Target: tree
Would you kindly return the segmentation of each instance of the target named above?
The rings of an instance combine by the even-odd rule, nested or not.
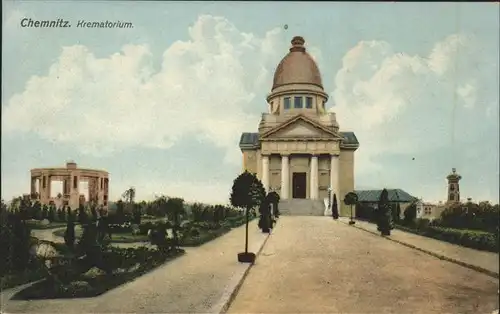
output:
[[[51,205],[48,211],[47,220],[48,218],[49,222],[53,222],[56,221],[56,209],[55,205]]]
[[[141,209],[139,204],[133,204],[133,213],[132,211],[133,217],[133,223],[139,225],[141,222]]]
[[[230,202],[232,206],[241,208],[245,210],[246,223],[245,240],[245,252],[238,254],[238,260],[241,262],[253,263],[255,259],[255,253],[248,253],[248,235],[249,213],[252,208],[260,205],[264,200],[266,193],[261,181],[253,174],[245,171],[234,180],[230,197]]]
[[[116,203],[116,218],[118,223],[123,223],[125,220],[124,204],[122,200],[118,200]]]
[[[357,194],[353,192],[350,192],[346,194],[344,198],[344,203],[349,206],[350,206],[351,210],[350,215],[350,219],[349,224],[351,225],[355,224],[353,217],[352,206],[357,204],[358,200],[358,198]]]
[[[401,209],[399,201],[397,204],[396,202],[395,217],[395,222],[399,222],[401,218]]]
[[[407,226],[413,226],[417,217],[417,209],[416,202],[412,202],[404,211],[404,224]]]
[[[179,239],[178,234],[180,227],[182,217],[185,213],[184,206],[184,200],[181,198],[168,198],[167,202],[166,200],[167,217],[170,222],[172,222],[172,233],[174,242],[173,244],[176,249],[179,245]]]
[[[377,223],[378,229],[384,237],[386,235],[390,235],[390,230],[393,229],[391,207],[389,203],[388,196],[388,191],[384,188],[380,196],[378,207]]]
[[[83,205],[80,205],[78,209],[78,220],[80,223],[80,224],[84,225],[88,223],[88,216],[85,209]]]
[[[127,204],[127,212],[131,213],[134,209],[134,202],[136,194],[136,191],[134,187],[131,187],[125,191],[122,195],[122,196]]]
[[[47,219],[49,215],[49,212],[48,207],[45,203],[42,208],[43,208],[42,211],[42,215],[40,217],[41,219],[39,220]]]
[[[270,206],[269,201],[266,197],[259,207],[259,210],[260,216],[258,225],[264,233],[269,233],[272,226],[271,217]]]
[[[74,248],[75,240],[75,225],[73,221],[69,220],[68,220],[66,228],[64,235],[64,240],[67,247],[71,250],[75,249]]]
[[[338,219],[339,217],[338,205],[337,198],[336,194],[333,195],[333,200],[331,208],[332,210],[332,215],[333,219]]]
[[[67,222],[72,221],[74,222],[74,218],[72,212],[71,207],[68,206],[66,210],[67,210],[66,219]]]
[[[90,204],[90,208],[91,218],[93,222],[97,221],[98,217],[97,208],[96,202],[95,204],[94,202]]]
[[[41,203],[37,200],[32,206],[30,201],[29,203],[27,200],[23,199],[22,203],[21,201],[20,211],[24,214],[21,215],[27,218],[25,219],[36,219],[40,220],[42,216],[42,207]]]
[[[4,212],[5,208],[5,204],[2,204],[2,209],[0,231],[0,277],[11,270],[20,271],[24,270],[28,267],[30,260],[30,235],[31,231],[23,219],[20,212]]]

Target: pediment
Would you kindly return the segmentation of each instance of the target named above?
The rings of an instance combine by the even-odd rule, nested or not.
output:
[[[331,130],[307,118],[302,116],[298,116],[270,130],[262,135],[261,139],[300,138],[308,138],[337,139],[341,140],[343,138],[336,134]]]

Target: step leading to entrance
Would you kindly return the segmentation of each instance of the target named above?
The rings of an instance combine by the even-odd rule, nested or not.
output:
[[[324,216],[325,205],[323,200],[299,199],[289,199],[285,200],[280,200],[279,206],[279,210],[281,215],[304,216]]]

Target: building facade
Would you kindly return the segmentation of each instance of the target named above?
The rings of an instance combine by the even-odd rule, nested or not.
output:
[[[67,205],[74,209],[78,208],[81,203],[83,205],[89,201],[93,202],[99,206],[103,206],[106,210],[108,205],[109,185],[109,176],[108,172],[101,170],[78,168],[76,162],[67,162],[66,167],[42,168],[31,169],[31,199],[40,201],[41,204],[54,204],[57,206]],[[51,196],[51,181],[63,181],[63,193],[58,196]],[[85,196],[80,193],[80,181],[88,181],[89,200],[85,200]]]
[[[289,52],[278,65],[275,72],[271,92],[267,97],[269,112],[263,113],[257,133],[242,133],[239,145],[243,155],[243,169],[253,173],[261,180],[267,192],[276,191],[282,199],[303,199],[322,200],[328,197],[328,188],[332,190],[332,196],[336,195],[343,214],[347,213],[342,209],[344,196],[354,190],[354,156],[359,144],[354,132],[340,132],[335,113],[326,111],[328,96],[324,91],[320,72],[313,58],[307,53],[304,38],[296,36],[291,40],[292,46]]]

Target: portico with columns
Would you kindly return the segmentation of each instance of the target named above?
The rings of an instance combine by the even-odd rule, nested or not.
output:
[[[346,215],[347,210],[342,203],[344,195],[354,190],[354,153],[359,146],[357,139],[353,132],[340,132],[335,113],[326,111],[327,94],[323,90],[320,72],[314,60],[306,51],[304,38],[296,36],[292,40],[292,46],[289,53],[285,56],[276,69],[271,92],[267,98],[269,112],[262,114],[258,132],[252,133],[243,133],[240,140],[240,148],[243,154],[243,169],[256,174],[263,184],[267,192],[276,191],[282,200],[305,199],[321,201],[328,197],[329,188],[337,197],[340,213]]]

